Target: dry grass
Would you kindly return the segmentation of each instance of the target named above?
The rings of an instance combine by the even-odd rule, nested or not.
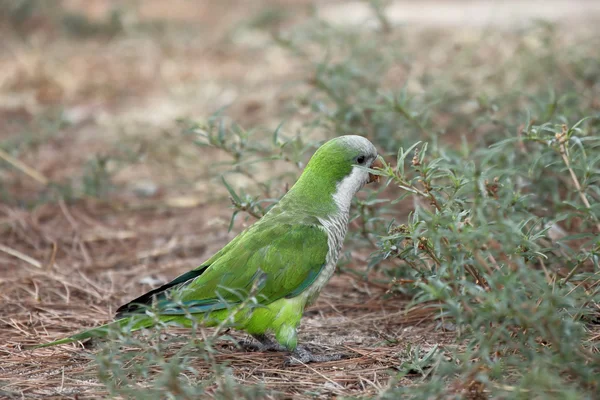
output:
[[[112,207],[91,202],[73,205],[47,205],[30,212],[6,207],[2,209],[3,235],[0,290],[3,305],[0,317],[0,331],[2,366],[0,377],[5,393],[38,397],[74,395],[95,397],[103,394],[103,386],[98,383],[87,350],[75,345],[29,351],[22,350],[23,346],[50,340],[109,321],[115,307],[150,287],[146,281],[155,285],[196,265],[229,239],[207,224],[207,208],[192,208],[183,210],[117,211]],[[419,345],[424,349],[451,341],[451,335],[432,329],[430,320],[431,312],[423,309],[405,310],[406,304],[402,299],[386,299],[384,288],[345,275],[334,278],[315,306],[308,310],[301,329],[301,341],[312,344],[320,351],[342,352],[348,355],[348,359],[322,364],[283,368],[285,354],[273,353],[265,354],[241,351],[228,342],[219,342],[216,361],[228,363],[239,382],[251,384],[263,383],[267,388],[290,394],[302,394],[310,391],[333,394],[374,394],[387,385],[390,370],[396,368],[408,344]],[[211,374],[211,365],[200,358],[190,364],[208,378]],[[173,334],[186,335],[185,330],[173,330]],[[213,213],[227,214],[227,210],[214,209]],[[238,339],[244,338],[244,334],[232,333]]]

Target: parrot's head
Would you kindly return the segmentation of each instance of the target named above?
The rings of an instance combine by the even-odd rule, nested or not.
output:
[[[341,208],[348,209],[353,196],[366,184],[379,180],[377,176],[369,173],[368,168],[374,169],[383,167],[375,147],[367,138],[355,135],[347,135],[338,137],[328,141],[317,150],[309,162],[300,180],[301,186],[312,187],[316,191],[322,192],[326,191],[332,194],[335,201]]]

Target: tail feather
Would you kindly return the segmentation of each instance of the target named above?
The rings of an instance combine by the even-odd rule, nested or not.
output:
[[[127,327],[129,331],[134,331],[150,327],[154,325],[154,320],[146,316],[137,316],[124,318],[108,323],[104,325],[87,330],[68,337],[47,343],[40,344],[26,347],[25,350],[31,350],[59,345],[72,343],[84,340],[90,338],[99,338],[106,337],[110,331],[120,329]]]

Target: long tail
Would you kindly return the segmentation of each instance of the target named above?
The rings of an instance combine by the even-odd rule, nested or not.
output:
[[[99,338],[106,337],[111,331],[120,330],[127,327],[128,331],[134,331],[153,326],[156,322],[147,316],[139,315],[139,316],[123,318],[113,322],[81,332],[71,336],[48,343],[40,344],[26,347],[25,350],[29,350],[71,343],[84,340],[90,338]]]

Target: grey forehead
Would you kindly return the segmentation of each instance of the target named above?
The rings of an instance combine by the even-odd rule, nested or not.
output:
[[[347,135],[349,136],[344,136],[340,138],[344,141],[344,143],[362,152],[373,156],[377,156],[377,151],[374,145],[367,139],[361,136],[355,135]]]

